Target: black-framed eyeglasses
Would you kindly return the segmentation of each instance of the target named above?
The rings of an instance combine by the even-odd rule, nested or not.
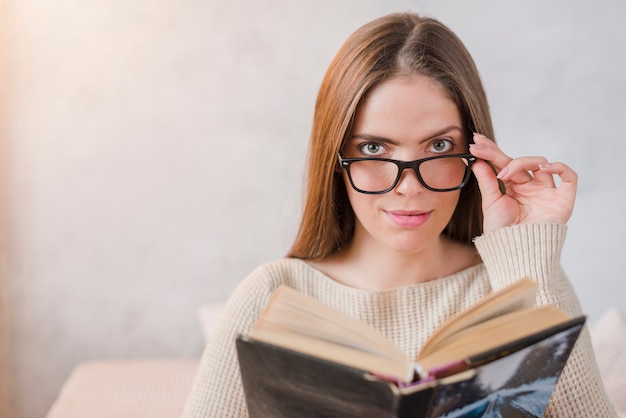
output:
[[[366,194],[384,194],[394,189],[398,183],[405,169],[413,169],[422,185],[428,190],[438,192],[447,192],[460,189],[466,185],[471,175],[471,166],[478,160],[471,154],[453,154],[429,157],[412,161],[404,161],[380,158],[345,158],[339,153],[339,163],[346,171],[352,187],[358,192]]]

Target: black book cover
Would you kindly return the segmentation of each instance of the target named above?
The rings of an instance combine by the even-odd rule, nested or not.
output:
[[[472,359],[468,359],[467,370],[441,379],[417,383],[400,388],[395,384],[373,376],[363,371],[244,337],[239,337],[236,343],[244,391],[250,418],[313,417],[319,418],[330,417],[360,418],[369,417],[391,418],[454,417],[542,417],[554,388],[585,321],[584,316],[563,324]]]

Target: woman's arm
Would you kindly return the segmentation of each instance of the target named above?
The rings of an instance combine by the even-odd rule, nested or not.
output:
[[[573,316],[582,315],[580,303],[560,264],[560,256],[566,233],[566,226],[561,224],[537,224],[531,223],[502,228],[476,239],[475,244],[485,264],[493,289],[499,289],[514,281],[527,277],[536,280],[538,284],[537,305],[552,303]],[[587,327],[584,327],[581,334],[556,387],[546,412],[546,417],[593,417],[616,417],[615,412],[607,396],[600,378]]]
[[[497,289],[525,276],[538,281],[537,305],[552,303],[573,316],[582,315],[582,310],[579,301],[560,264],[560,259],[566,231],[565,225],[572,213],[576,196],[577,174],[564,163],[550,163],[543,157],[525,157],[513,159],[502,152],[494,142],[479,134],[474,134],[474,143],[469,147],[472,154],[484,161],[479,161],[472,167],[481,191],[485,235],[476,239],[475,244],[487,268],[492,288]],[[615,417],[615,413],[601,382],[587,327],[581,334],[556,387],[545,416]],[[498,173],[497,177],[486,161],[490,162]],[[498,179],[502,182],[506,192],[501,191]]]

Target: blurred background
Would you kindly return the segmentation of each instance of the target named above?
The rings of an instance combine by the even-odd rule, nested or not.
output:
[[[198,358],[204,345],[196,311],[201,305],[223,300],[256,265],[285,255],[299,222],[305,154],[316,93],[328,64],[346,37],[365,22],[388,12],[412,10],[438,18],[461,37],[477,62],[490,99],[498,142],[511,155],[542,155],[569,163],[580,175],[578,199],[562,261],[592,322],[612,306],[626,312],[626,220],[625,122],[626,112],[626,1],[521,0],[517,1],[285,0],[56,0],[0,0],[0,247],[1,417],[31,418],[44,416],[73,367],[84,360],[111,358]]]

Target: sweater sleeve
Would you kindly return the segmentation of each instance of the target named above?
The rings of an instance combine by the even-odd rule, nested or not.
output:
[[[228,300],[214,334],[205,347],[193,385],[183,413],[183,418],[212,418],[216,417],[241,418],[248,418],[244,394],[240,376],[235,342],[238,335],[243,334],[248,334],[271,295],[271,291],[258,270],[241,283]]]
[[[475,239],[475,245],[483,260],[493,289],[499,289],[526,276],[538,282],[537,305],[552,303],[572,316],[582,315],[581,306],[572,286],[559,263],[566,234],[566,226],[558,224],[523,224],[500,229]],[[588,330],[585,326],[552,395],[545,417],[562,417],[566,416],[587,417],[617,417],[603,387],[593,352]]]

